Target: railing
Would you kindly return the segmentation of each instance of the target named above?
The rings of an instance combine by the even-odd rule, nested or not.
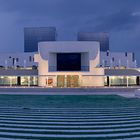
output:
[[[82,71],[80,72],[85,71],[89,71],[89,66],[81,66],[81,69],[79,70],[57,70],[57,66],[49,66],[49,72],[54,72],[67,71]]]
[[[7,66],[9,67],[0,66],[0,70],[6,70],[4,69],[9,70],[37,70],[38,67],[36,66],[27,67],[15,66],[17,67],[13,66],[9,66],[11,67]]]

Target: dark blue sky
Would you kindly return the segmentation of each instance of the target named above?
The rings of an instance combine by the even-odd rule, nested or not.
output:
[[[122,51],[135,52],[140,64],[139,52],[140,54],[140,0],[0,0],[0,52],[23,52],[23,28],[28,26],[39,27],[54,26],[57,28],[58,36],[58,40],[76,40],[76,35],[78,31],[82,31],[109,32],[110,34],[110,47],[112,51]]]

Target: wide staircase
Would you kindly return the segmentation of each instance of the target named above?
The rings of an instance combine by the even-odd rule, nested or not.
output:
[[[107,108],[19,108],[8,108],[10,107],[4,108],[0,107],[0,140],[15,140],[13,139],[20,140],[34,139],[38,140],[40,139],[49,140],[77,140],[111,140],[109,139],[118,140],[140,140],[140,108],[135,107]]]

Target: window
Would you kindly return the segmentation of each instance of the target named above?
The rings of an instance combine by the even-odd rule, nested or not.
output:
[[[114,57],[112,57],[112,61],[114,62]]]
[[[30,55],[29,57],[29,61],[31,62],[32,61],[32,57]]]
[[[19,58],[16,58],[16,62],[20,61],[19,60]]]
[[[132,53],[132,57],[133,63],[135,60],[135,55],[136,54]]]
[[[14,67],[15,62],[15,58],[14,57],[12,62]]]
[[[107,60],[105,60],[105,66],[107,66]]]
[[[109,56],[109,52],[107,51],[106,55]]]
[[[127,52],[125,52],[125,56],[127,57]]]

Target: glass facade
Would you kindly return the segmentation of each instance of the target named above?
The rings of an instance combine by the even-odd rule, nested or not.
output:
[[[80,82],[79,76],[77,75],[58,75],[57,78],[57,87],[79,87],[80,85],[79,80]]]
[[[108,77],[111,79],[109,79],[110,85],[114,86],[115,85],[119,86],[123,85],[121,86],[126,85],[127,85],[127,77],[123,76],[112,76]]]
[[[17,85],[17,77],[15,76],[0,76],[0,85],[5,86],[7,86],[12,85],[10,86],[14,85]]]
[[[0,86],[37,86],[38,84],[38,77],[32,76],[20,76],[22,77],[16,76],[0,76]]]
[[[80,77],[77,75],[63,75],[51,76],[47,75],[49,76],[42,76],[40,77],[45,77],[45,83],[46,87],[80,87],[81,85],[80,81],[81,81]],[[38,86],[38,76],[0,76],[0,86],[28,86],[26,87],[33,86]],[[138,76],[103,76],[104,78],[104,86],[136,86],[140,85],[140,77]]]
[[[38,78],[37,77],[29,76],[22,76],[21,79],[21,86],[37,86],[38,84]]]
[[[80,87],[80,80],[78,75],[58,75],[57,78],[57,87]]]
[[[105,77],[105,86],[128,86],[137,85],[137,76],[108,76],[110,77]]]
[[[128,84],[131,85],[136,85],[137,84],[136,81],[137,77],[135,76],[133,76],[129,77],[128,75]]]
[[[104,32],[99,33],[89,32],[79,32],[78,35],[78,41],[99,41],[100,43],[100,51],[108,51],[109,49],[109,34]]]
[[[24,52],[37,52],[38,50],[38,43],[42,41],[56,41],[56,28],[54,27],[33,27],[35,28],[31,27],[33,28],[25,28],[24,31]]]

